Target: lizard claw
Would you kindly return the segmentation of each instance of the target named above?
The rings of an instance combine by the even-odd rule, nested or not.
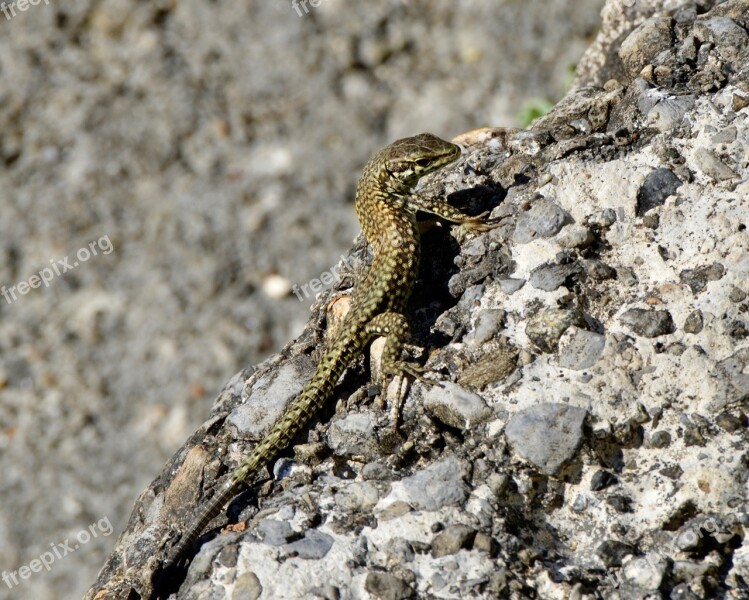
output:
[[[487,211],[479,215],[471,218],[462,223],[468,231],[472,231],[485,232],[493,229],[499,226],[504,220],[511,215],[503,215],[494,219],[489,219],[487,218],[491,211]]]

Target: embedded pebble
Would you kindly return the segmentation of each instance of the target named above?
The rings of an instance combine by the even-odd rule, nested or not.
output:
[[[654,553],[648,553],[647,555],[635,558],[625,564],[623,570],[623,578],[625,581],[639,590],[647,592],[653,592],[659,589],[665,576],[668,565],[668,561],[664,557]]]
[[[553,476],[557,474],[565,463],[574,457],[583,439],[583,424],[587,413],[585,409],[564,404],[545,403],[533,406],[513,415],[506,427],[505,434],[509,442],[517,453],[540,469],[545,474]]]
[[[665,431],[656,431],[651,434],[650,439],[650,443],[652,447],[657,448],[664,448],[668,447],[671,442],[671,437],[669,433]]]
[[[737,177],[736,173],[720,159],[715,156],[713,152],[706,148],[698,148],[695,152],[695,161],[699,169],[707,176],[716,181],[722,181],[732,179]]]
[[[636,214],[641,217],[647,212],[659,206],[663,205],[668,197],[676,193],[682,182],[672,171],[666,168],[659,168],[649,173],[646,177],[644,182],[638,191],[637,196],[637,205]]]
[[[232,593],[231,600],[256,600],[260,598],[263,590],[263,588],[256,574],[251,571],[246,571],[237,576]]]
[[[591,260],[583,260],[581,263],[586,273],[591,280],[598,281],[603,281],[613,279],[616,275],[616,271],[611,267],[602,261],[597,259]]]
[[[534,202],[528,211],[520,213],[517,220],[513,237],[516,243],[521,244],[530,242],[538,238],[546,238],[557,234],[565,224],[572,221],[570,215],[551,200],[542,199]]]
[[[600,491],[608,487],[617,483],[617,477],[608,471],[600,470],[595,473],[591,479],[590,488],[593,491]]]
[[[433,538],[432,543],[432,548],[431,553],[434,558],[438,558],[456,553],[463,548],[470,548],[477,532],[474,528],[466,525],[450,525]]]
[[[450,504],[463,501],[467,494],[467,487],[463,480],[467,475],[465,463],[451,456],[420,471],[409,477],[404,478],[401,482],[408,503],[417,510],[435,510]]]
[[[696,334],[701,332],[703,328],[703,316],[701,311],[698,309],[690,313],[684,323],[683,330],[687,333]]]
[[[607,228],[616,223],[617,219],[616,213],[612,208],[608,208],[590,214],[585,218],[584,223],[589,226],[601,229]]]
[[[376,455],[377,445],[373,418],[369,412],[347,414],[342,418],[333,420],[328,431],[328,442],[337,455],[353,455],[372,456]]]
[[[473,329],[466,337],[466,342],[478,345],[482,344],[493,338],[501,328],[505,319],[506,313],[503,309],[485,309],[480,312],[477,318]]]
[[[368,593],[378,600],[403,600],[414,597],[413,592],[406,582],[399,578],[389,573],[377,571],[371,571],[367,573],[365,581],[365,588]]]
[[[595,241],[595,237],[588,227],[573,223],[563,227],[557,235],[556,239],[559,245],[563,248],[569,249],[576,248],[584,248],[589,246]]]
[[[694,96],[690,95],[682,96],[667,96],[661,100],[647,112],[647,121],[650,126],[658,130],[663,132],[671,130],[679,126],[682,122],[685,114],[694,107]]]
[[[645,337],[652,338],[673,333],[675,328],[670,312],[666,310],[652,310],[637,308],[630,308],[620,316],[620,321],[637,334]]]
[[[287,521],[281,521],[274,519],[265,519],[258,523],[257,528],[263,542],[273,546],[280,546],[286,543],[293,537],[294,533],[290,525]]]
[[[681,281],[689,286],[692,292],[696,295],[701,293],[706,289],[708,282],[715,281],[719,281],[725,274],[725,267],[720,263],[716,262],[709,265],[702,266],[692,269],[686,269],[682,270],[679,276]]]
[[[342,509],[349,512],[357,512],[368,511],[374,507],[379,499],[379,494],[377,488],[369,482],[364,482],[354,481],[343,487],[335,494],[335,503]]]
[[[508,295],[512,295],[523,287],[525,283],[524,279],[505,278],[498,281],[500,288],[504,293]]]
[[[424,405],[428,412],[449,426],[464,430],[469,430],[478,424],[486,421],[491,416],[491,412],[483,398],[455,383],[447,381],[437,385],[428,387],[424,393]]]
[[[581,370],[591,367],[598,359],[601,355],[605,346],[606,340],[605,336],[597,333],[585,330],[575,326],[570,326],[559,340],[559,365],[566,368]]]
[[[606,567],[610,568],[622,566],[625,556],[636,555],[637,551],[632,545],[615,540],[606,540],[598,546],[596,552]]]
[[[578,262],[560,265],[554,264],[548,264],[542,265],[534,269],[530,275],[529,281],[533,287],[546,291],[552,291],[560,287],[566,283],[569,278],[583,271],[582,265]]]
[[[556,351],[560,338],[567,329],[574,325],[582,328],[586,325],[583,315],[576,309],[558,309],[548,308],[540,311],[528,320],[526,326],[526,335],[538,348],[547,353],[552,353]]]
[[[229,424],[236,428],[240,435],[253,439],[258,439],[264,435],[280,417],[290,402],[299,395],[310,378],[316,365],[309,356],[301,356],[290,360],[280,368],[273,378],[261,378],[255,382],[245,403],[237,407],[229,416],[227,420]]]
[[[629,74],[638,74],[648,62],[660,51],[669,47],[672,36],[672,18],[656,16],[648,19],[633,30],[622,42],[619,48],[619,55]]]
[[[282,546],[282,550],[288,555],[297,556],[304,559],[314,560],[323,558],[330,550],[335,540],[329,535],[314,529],[305,532],[305,534],[303,538]]]

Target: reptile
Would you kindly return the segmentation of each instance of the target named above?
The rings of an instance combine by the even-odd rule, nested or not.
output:
[[[443,201],[415,194],[411,191],[420,178],[457,160],[461,153],[460,147],[428,133],[397,140],[374,155],[365,166],[356,189],[355,204],[357,216],[365,236],[374,251],[373,264],[353,295],[350,309],[333,339],[327,344],[312,379],[268,433],[243,460],[230,477],[209,502],[170,553],[166,566],[177,564],[209,524],[228,502],[250,483],[254,476],[282,451],[324,405],[346,368],[362,353],[369,342],[383,335],[386,339],[381,361],[383,376],[410,375],[421,380],[423,368],[401,360],[401,353],[409,334],[409,323],[404,313],[417,275],[420,249],[420,235],[416,215],[420,211],[479,232],[497,226],[485,219],[486,215],[469,216]]]

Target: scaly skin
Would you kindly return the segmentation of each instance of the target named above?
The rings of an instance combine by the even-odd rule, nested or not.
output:
[[[418,211],[432,214],[451,222],[464,224],[474,230],[484,230],[495,226],[484,222],[483,217],[468,217],[446,203],[415,197],[410,191],[421,177],[445,166],[459,157],[461,148],[428,133],[398,140],[375,155],[367,164],[359,181],[356,194],[356,211],[364,233],[375,253],[372,265],[365,279],[354,293],[351,308],[334,340],[328,345],[310,382],[266,436],[243,461],[225,485],[211,500],[171,553],[166,565],[176,564],[197,539],[208,524],[238,492],[251,482],[252,478],[281,451],[286,448],[297,434],[323,406],[348,365],[360,355],[374,337],[387,336],[382,358],[382,371],[387,377],[406,373],[419,378],[421,370],[417,367],[401,361],[401,351],[410,331],[404,312],[418,271],[420,236],[415,217]]]

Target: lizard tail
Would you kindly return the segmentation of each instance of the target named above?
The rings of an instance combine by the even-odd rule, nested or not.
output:
[[[227,503],[238,494],[245,485],[243,482],[232,478],[225,485],[209,502],[200,514],[198,518],[185,533],[178,543],[172,550],[165,564],[165,567],[175,566],[186,553],[201,534],[204,529],[222,510]]]
[[[250,482],[252,477],[263,465],[268,464],[277,453],[287,447],[296,435],[317,412],[332,393],[334,387],[346,367],[360,351],[366,341],[362,333],[356,336],[347,332],[340,337],[341,341],[325,353],[311,381],[280,419],[233,473],[226,485],[209,502],[169,555],[164,567],[175,566],[201,534],[203,530],[222,510],[225,505],[242,489]]]

